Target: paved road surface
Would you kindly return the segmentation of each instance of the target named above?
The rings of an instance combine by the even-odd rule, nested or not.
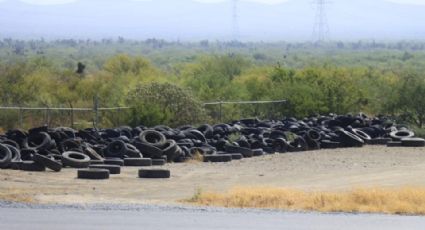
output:
[[[302,230],[313,229],[322,230],[350,230],[354,229],[369,230],[380,230],[405,229],[412,230],[425,228],[425,218],[420,217],[374,215],[317,214],[313,213],[292,213],[251,210],[253,211],[230,209],[199,209],[168,207],[145,206],[141,208],[121,209],[117,210],[108,208],[91,208],[47,207],[4,207],[0,208],[0,229],[30,229],[34,230],[61,229],[138,229],[179,230],[177,229],[192,230],[208,229],[257,230],[281,229]]]

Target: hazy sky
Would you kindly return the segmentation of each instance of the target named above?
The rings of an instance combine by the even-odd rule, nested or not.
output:
[[[144,39],[153,37],[174,40],[193,40],[210,39],[229,40],[233,38],[232,7],[232,0],[0,0],[0,37],[37,38],[41,37],[52,38],[97,38],[122,36],[135,39]],[[331,0],[326,9],[329,28],[329,37],[333,40],[352,40],[365,39],[388,40],[411,39],[425,39],[425,0]],[[238,11],[238,37],[242,40],[310,40],[314,38],[313,33],[316,11],[313,4],[314,0],[239,0]]]

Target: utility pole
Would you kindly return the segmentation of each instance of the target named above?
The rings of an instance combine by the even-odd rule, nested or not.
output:
[[[329,39],[329,28],[327,18],[326,9],[326,5],[330,3],[325,0],[314,0],[316,1],[312,4],[314,5],[316,9],[316,13],[314,26],[313,31],[313,38],[315,42],[321,42],[325,41]]]
[[[232,27],[233,39],[234,41],[238,41],[239,39],[239,23],[238,18],[239,20],[238,11],[238,4],[239,0],[232,0]]]

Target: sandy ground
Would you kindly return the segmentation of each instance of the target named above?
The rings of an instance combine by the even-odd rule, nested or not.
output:
[[[379,186],[388,187],[411,186],[425,186],[425,148],[389,148],[378,146],[368,146],[363,148],[312,151],[308,152],[270,155],[226,163],[201,163],[169,164],[163,167],[170,169],[172,175],[170,179],[141,179],[137,177],[138,167],[123,167],[121,175],[112,175],[109,180],[97,181],[76,179],[77,169],[64,169],[61,173],[49,172],[28,172],[8,170],[0,170],[0,199],[52,204],[122,203],[135,204],[152,203],[157,204],[172,203],[179,200],[191,197],[199,188],[205,191],[224,191],[236,186],[265,186],[295,188],[310,190],[324,190],[328,191],[349,189],[359,187],[370,187]]]

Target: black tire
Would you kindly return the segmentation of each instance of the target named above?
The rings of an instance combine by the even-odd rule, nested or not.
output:
[[[32,161],[33,157],[37,152],[37,150],[33,149],[21,149],[20,153],[21,157],[22,160],[25,161]]]
[[[62,162],[64,166],[68,166],[74,168],[87,168],[90,164],[90,157],[82,153],[74,151],[67,151],[62,154]]]
[[[401,140],[405,138],[410,138],[414,137],[415,134],[412,131],[408,130],[396,130],[398,131],[394,131],[390,133],[390,137],[394,140]]]
[[[77,178],[82,179],[109,179],[110,172],[106,169],[80,169],[77,174]]]
[[[35,154],[33,159],[34,161],[35,162],[56,172],[57,172],[61,171],[62,167],[62,165],[60,162],[56,161],[55,160],[45,156],[39,154]]]
[[[104,164],[113,165],[124,166],[124,160],[117,158],[108,158],[104,160]]]
[[[103,160],[105,159],[92,148],[90,147],[85,147],[84,150],[84,154],[85,154],[90,157],[91,160]]]
[[[124,159],[124,165],[127,166],[152,166],[152,164],[153,160],[150,158],[128,158]]]
[[[338,142],[327,140],[322,140],[320,143],[321,148],[326,149],[335,149],[340,147],[340,142]]]
[[[127,153],[128,149],[126,145],[127,144],[120,140],[116,140],[118,141],[114,141],[109,144],[108,145],[106,149],[105,154],[106,157],[117,158],[124,158],[124,155]]]
[[[365,141],[370,140],[371,140],[371,137],[366,133],[359,129],[352,129],[352,133],[356,135]]]
[[[233,156],[232,157],[232,160],[240,160],[244,157],[243,156],[242,154],[234,153],[229,155]]]
[[[0,168],[7,168],[11,162],[12,160],[12,154],[10,150],[6,145],[0,144]]]
[[[20,165],[20,170],[26,171],[37,172],[41,172],[46,171],[46,167],[45,166],[40,164],[33,161],[23,161]]]
[[[170,178],[170,171],[165,169],[140,169],[138,173],[140,179],[141,178]]]
[[[173,162],[176,157],[177,159],[179,152],[180,154],[179,148],[180,148],[174,140],[167,140],[165,144],[164,145],[163,154],[167,156],[168,163],[169,162]]]
[[[288,143],[285,139],[281,138],[276,138],[278,139],[274,139],[272,144],[273,146],[274,152],[281,153],[285,153],[287,152],[289,148],[289,144]]]
[[[166,141],[166,137],[161,133],[155,130],[146,130],[141,133],[140,132],[139,138],[142,143],[146,143],[157,147],[164,145]]]
[[[407,147],[425,147],[425,139],[421,138],[405,138],[401,140],[402,144],[402,146]]]
[[[120,174],[121,170],[121,167],[118,165],[112,165],[101,164],[97,165],[91,165],[90,164],[89,169],[105,169],[109,170],[110,174]]]
[[[253,153],[251,149],[235,146],[230,145],[226,145],[225,147],[225,151],[228,153],[238,153],[242,154],[244,158],[249,158],[253,156]]]
[[[228,162],[232,161],[232,155],[230,154],[223,154],[219,155],[205,155],[203,158],[204,162]]]
[[[161,149],[155,146],[148,143],[134,142],[133,145],[141,152],[144,157],[155,158],[159,158],[162,156],[163,152]]]
[[[9,166],[10,169],[15,170],[20,170],[21,168],[22,161],[12,161]]]
[[[403,146],[401,141],[389,141],[391,142],[387,142],[387,147],[401,147]]]
[[[253,156],[260,156],[264,155],[264,153],[263,149],[253,149],[252,152],[253,152]]]
[[[344,130],[339,130],[335,132],[337,133],[335,134],[339,135],[339,136],[341,140],[341,144],[345,147],[362,147],[364,144],[365,143],[363,139],[362,139],[358,136],[352,133],[348,132]]]
[[[373,145],[385,145],[389,142],[393,140],[390,138],[374,138],[370,140],[366,140],[366,144]]]
[[[152,159],[152,165],[155,166],[161,166],[166,164],[166,160],[162,159]]]
[[[139,150],[133,145],[129,144],[126,144],[127,148],[127,152],[126,152],[125,156],[129,158],[143,158],[143,156]]]
[[[104,160],[90,160],[90,165],[95,165],[104,164]]]
[[[28,140],[29,147],[32,148],[39,150],[42,149],[49,149],[51,145],[52,141],[52,140],[49,134],[45,132],[41,132],[37,133],[33,133],[29,135]]]

